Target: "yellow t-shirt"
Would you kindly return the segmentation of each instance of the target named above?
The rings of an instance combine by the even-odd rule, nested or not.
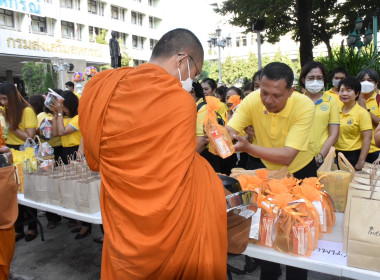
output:
[[[36,128],[37,126],[37,119],[36,115],[34,111],[31,107],[27,107],[23,110],[22,115],[21,122],[19,123],[18,128],[23,131],[24,131],[28,128]],[[9,145],[20,145],[24,143],[25,141],[17,136],[10,130],[8,130],[8,134],[7,143]]]
[[[356,102],[353,108],[346,114],[342,112],[342,108],[340,108],[340,121],[341,119],[339,138],[335,146],[336,150],[347,151],[353,151],[361,149],[363,140],[361,132],[367,130],[372,130],[372,123],[371,118],[368,112]]]
[[[82,96],[75,91],[72,92],[78,97],[76,98],[80,99],[81,97]]]
[[[82,137],[81,134],[78,121],[79,119],[78,115],[75,116],[75,117],[68,119],[70,118],[65,118],[63,119],[65,127],[69,125],[76,129],[76,132],[63,136],[61,136],[61,140],[63,148],[64,147],[69,147],[78,146],[80,145],[81,137]]]
[[[204,126],[203,122],[207,113],[206,104],[204,104],[197,112],[196,131],[196,136],[204,136]],[[200,103],[205,102],[203,98],[201,98],[196,102],[196,106],[198,106]]]
[[[292,94],[283,110],[278,113],[271,113],[267,111],[261,100],[259,92],[253,92],[242,101],[232,118],[228,123],[229,126],[239,132],[249,125],[253,126],[255,132],[257,144],[259,146],[271,148],[277,148],[290,147],[300,151],[288,167],[288,170],[293,173],[299,171],[304,167],[313,159],[314,155],[313,149],[310,142],[311,129],[313,121],[315,106],[309,97],[299,94]],[[277,170],[283,166],[262,160],[266,167],[271,170]]]
[[[378,94],[375,92],[374,92],[371,97],[366,100],[366,106],[368,110],[370,110],[371,113],[377,117],[380,117],[380,107],[377,102],[376,97]],[[379,151],[380,151],[380,148],[377,147],[375,143],[374,137],[374,133],[376,129],[376,126],[372,126],[373,131],[372,134],[372,139],[370,147],[369,153],[373,153]]]
[[[41,113],[37,115],[38,128],[39,127],[40,127],[42,122],[44,119],[51,120],[53,119],[53,115],[51,113],[41,112]],[[48,141],[47,141],[50,145],[51,147],[55,147],[62,146],[61,142],[61,138],[60,136],[56,136],[54,137]],[[42,143],[43,142],[47,142],[45,140],[41,138]]]
[[[222,102],[220,102],[220,109],[216,111],[222,118],[225,122],[227,118],[227,116],[228,108],[226,104]]]
[[[311,136],[311,142],[316,156],[319,154],[323,146],[329,135],[329,125],[340,125],[340,109],[337,102],[335,98],[325,93],[323,93],[322,97],[315,104],[315,112],[314,119],[312,127]]]
[[[343,102],[340,100],[339,96],[340,95],[336,93],[332,90],[334,89],[332,87],[331,89],[324,92],[324,93],[333,97],[337,100],[339,108],[343,106]]]

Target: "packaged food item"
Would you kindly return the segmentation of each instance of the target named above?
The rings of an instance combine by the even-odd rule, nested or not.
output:
[[[275,227],[275,215],[267,213],[263,215],[261,222],[260,241],[260,245],[271,248],[273,247],[273,235]]]
[[[52,107],[56,101],[60,101],[58,102],[63,103],[64,99],[63,97],[62,97],[51,89],[49,87],[49,92],[44,103],[46,107],[50,110],[52,110]]]
[[[41,129],[43,139],[47,140],[51,140],[53,137],[52,125],[49,120],[45,119],[42,123],[40,127],[40,131]]]

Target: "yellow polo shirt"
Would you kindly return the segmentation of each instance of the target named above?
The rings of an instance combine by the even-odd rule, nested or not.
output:
[[[333,97],[337,100],[338,104],[339,107],[343,106],[343,102],[340,100],[339,95],[340,94],[338,94],[333,91],[333,88],[332,88],[329,90],[324,92],[324,93],[329,95]]]
[[[19,123],[18,128],[23,131],[24,131],[28,128],[37,128],[37,119],[36,115],[34,111],[31,107],[27,107],[23,110],[22,115],[21,122]],[[9,128],[8,133],[7,144],[10,145],[20,145],[24,143],[26,141],[16,136]]]
[[[366,100],[366,106],[368,110],[370,110],[371,113],[377,117],[380,117],[380,107],[377,102],[376,98],[377,94],[378,93],[374,92],[371,97]],[[377,147],[375,143],[374,137],[374,133],[377,127],[372,125],[373,132],[372,133],[372,139],[370,148],[369,153],[373,153],[379,151],[380,151],[380,148]]]
[[[77,96],[78,99],[82,98],[81,97],[81,95],[75,91],[72,92]]]
[[[40,127],[42,122],[44,119],[51,120],[53,119],[53,115],[51,113],[41,112],[41,113],[37,115],[38,128],[39,127]],[[47,141],[50,145],[52,147],[57,147],[62,146],[61,142],[61,138],[60,136],[56,136],[54,137],[48,141]],[[41,140],[42,142],[46,142],[42,137]]]
[[[242,101],[232,118],[228,123],[229,126],[239,132],[249,125],[253,126],[255,132],[257,144],[259,146],[271,148],[277,148],[290,147],[300,151],[288,167],[288,170],[292,173],[299,171],[304,167],[313,159],[314,155],[313,149],[310,142],[311,129],[313,121],[315,106],[311,99],[301,94],[292,94],[287,101],[286,105],[282,111],[278,113],[271,113],[267,111],[261,100],[259,92],[253,92]],[[266,167],[271,170],[277,170],[283,166],[262,160]]]
[[[371,118],[368,112],[356,102],[353,108],[346,114],[342,112],[342,108],[340,108],[340,122],[341,120],[339,138],[335,146],[336,149],[342,151],[353,151],[361,149],[363,140],[361,132],[367,130],[372,130],[372,123]]]
[[[220,109],[216,111],[223,119],[225,121],[226,121],[227,117],[228,108],[226,104],[222,102],[220,102]]]
[[[65,127],[69,125],[73,127],[76,131],[72,133],[61,137],[62,146],[65,147],[69,147],[78,146],[80,145],[81,137],[82,137],[81,134],[79,127],[79,122],[78,124],[79,118],[77,114],[75,117],[71,118],[65,118],[63,119]]]
[[[329,125],[340,125],[340,109],[337,102],[335,98],[325,93],[323,93],[322,97],[315,104],[315,112],[314,119],[312,127],[311,136],[311,142],[316,156],[319,154],[323,146],[329,135]]]
[[[204,126],[203,122],[207,113],[206,104],[204,104],[197,112],[196,131],[196,136],[204,136]],[[205,102],[203,98],[201,98],[196,102],[196,106],[198,106],[200,103]]]

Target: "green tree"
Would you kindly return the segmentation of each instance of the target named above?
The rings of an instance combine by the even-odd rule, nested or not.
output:
[[[41,63],[30,62],[25,64],[25,65],[22,69],[22,73],[23,81],[24,79],[26,85],[27,91],[30,94],[40,94],[44,92],[44,84],[46,73],[46,64],[42,63]]]
[[[293,40],[300,42],[300,57],[302,65],[313,58],[312,53],[313,43],[318,44],[322,42],[326,44],[328,50],[331,51],[330,40],[333,35],[339,33],[339,26],[338,21],[334,16],[339,8],[336,0],[257,0],[253,1],[249,0],[227,0],[224,4],[222,8],[216,11],[223,15],[233,15],[229,22],[233,25],[243,27],[245,27],[247,33],[252,31],[252,24],[259,22],[265,22],[265,32],[263,36],[269,43],[274,43],[279,41],[281,36],[291,32]]]
[[[129,66],[130,62],[134,59],[128,54],[128,50],[127,48],[120,38],[118,40],[120,48],[120,53],[122,57],[121,61],[121,65],[122,67],[127,66]]]
[[[108,43],[105,39],[107,34],[107,30],[106,29],[102,29],[100,33],[97,35],[96,36],[96,43],[102,44],[106,44],[107,45]]]

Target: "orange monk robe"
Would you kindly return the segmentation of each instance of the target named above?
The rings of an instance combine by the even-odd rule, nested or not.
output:
[[[222,184],[209,164],[196,152],[196,106],[190,94],[182,89],[181,83],[162,68],[152,64],[144,64],[135,68],[122,68],[100,72],[87,84],[80,100],[79,113],[79,123],[83,136],[86,159],[91,169],[100,170],[102,182],[101,193],[101,209],[105,234],[103,249],[101,278],[106,279],[226,279],[227,243],[226,203]]]

